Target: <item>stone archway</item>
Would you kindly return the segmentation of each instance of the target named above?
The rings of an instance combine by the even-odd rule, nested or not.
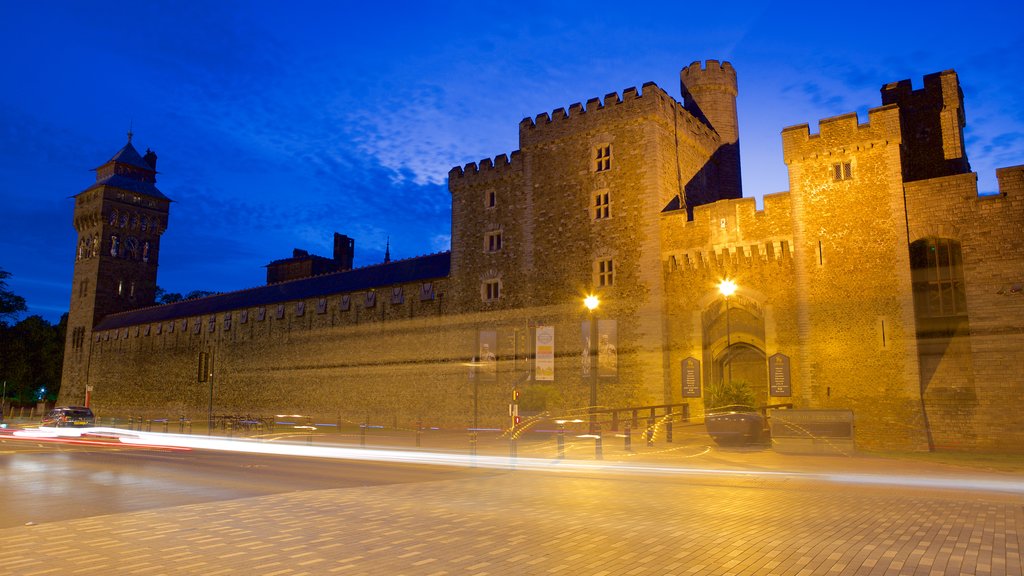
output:
[[[747,294],[736,293],[727,300],[720,296],[707,302],[703,314],[704,341],[706,345],[704,351],[705,365],[711,368],[705,372],[705,391],[735,383],[746,383],[752,396],[750,404],[761,406],[769,403],[767,360],[765,349],[765,321],[763,307]],[[705,396],[705,402],[713,402],[712,398]]]

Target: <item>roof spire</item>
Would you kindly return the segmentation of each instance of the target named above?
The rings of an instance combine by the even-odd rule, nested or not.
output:
[[[131,143],[133,135],[133,120],[130,120],[130,124],[129,129],[127,133],[127,140],[129,144]]]
[[[389,235],[387,238],[385,255],[384,259],[384,263],[389,263],[391,259],[390,254],[390,240]]]

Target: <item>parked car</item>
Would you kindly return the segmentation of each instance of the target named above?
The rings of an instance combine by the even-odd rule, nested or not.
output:
[[[54,427],[90,427],[95,425],[95,417],[90,408],[86,407],[72,406],[66,407],[57,407],[47,413],[42,419],[41,426]]]
[[[709,410],[705,415],[705,425],[708,433],[717,444],[724,445],[732,445],[751,444],[760,442],[768,437],[768,433],[765,417],[756,409],[750,406],[742,405],[731,405]]]

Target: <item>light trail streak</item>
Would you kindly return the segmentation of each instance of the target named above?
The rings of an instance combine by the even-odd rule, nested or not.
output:
[[[468,454],[357,447],[331,446],[273,442],[258,440],[131,431],[112,428],[66,429],[41,429],[16,431],[16,435],[38,439],[45,437],[76,438],[84,434],[108,437],[132,446],[171,449],[193,449],[270,455],[444,466],[469,467],[577,474],[609,473],[689,477],[713,477],[799,479],[836,484],[952,490],[966,490],[1024,494],[1024,480],[1012,480],[971,476],[942,477],[921,475],[838,472],[765,471],[688,467],[627,462],[572,460]]]
[[[499,456],[371,448],[271,443],[242,439],[230,439],[147,432],[124,436],[123,431],[110,430],[120,434],[121,442],[128,444],[142,444],[286,456],[297,456],[431,465],[526,470],[575,474],[591,474],[596,472],[634,474],[653,474],[665,476],[707,476],[785,478],[798,478],[836,484],[851,484],[956,490],[972,490],[1024,494],[1024,481],[996,479],[966,476],[956,477],[939,477],[885,474],[801,472],[795,471],[757,471],[708,468],[694,468],[636,463],[538,458],[515,458]]]

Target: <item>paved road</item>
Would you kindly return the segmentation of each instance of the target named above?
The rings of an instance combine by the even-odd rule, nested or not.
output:
[[[433,476],[414,469],[408,482],[351,483],[328,488],[311,485],[290,491],[75,518],[0,529],[0,570],[15,574],[417,574],[867,574],[1022,574],[1021,548],[1024,543],[1024,503],[1018,477],[929,470],[927,474],[897,462],[835,458],[785,459],[767,452],[722,452],[683,469],[667,468],[665,459],[644,460],[654,468],[642,472],[614,466],[568,470],[563,463],[464,473],[448,469]],[[217,463],[213,456],[190,452],[185,459]],[[335,463],[342,470],[358,475],[359,464]],[[97,457],[96,451],[76,453],[75,459]],[[856,479],[892,482],[884,485],[856,483]],[[709,465],[734,472],[700,472]],[[23,460],[26,454],[6,454],[1,459]],[[930,488],[925,480],[951,479]],[[388,475],[391,465],[381,465],[380,472]],[[188,484],[188,473],[174,480]],[[214,466],[211,477],[226,469]],[[130,459],[144,454],[124,452]]]
[[[0,528],[206,502],[216,502],[276,493],[366,486],[391,483],[418,482],[464,476],[475,472],[459,468],[384,464],[370,461],[341,463],[331,460],[204,451],[178,451],[125,447],[107,442],[84,443],[36,442],[0,437]]]

